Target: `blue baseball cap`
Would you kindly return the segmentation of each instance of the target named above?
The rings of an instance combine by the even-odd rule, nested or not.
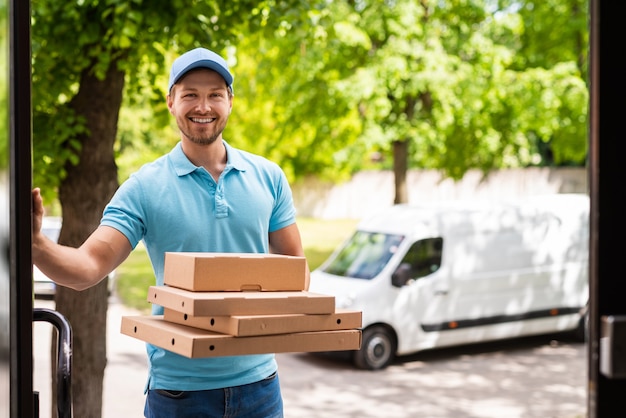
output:
[[[224,79],[228,87],[232,90],[233,76],[230,72],[226,61],[220,56],[214,52],[204,48],[196,48],[185,53],[176,59],[173,64],[170,72],[168,92],[171,92],[172,86],[176,83],[188,72],[193,69],[200,68],[206,68],[218,72]]]

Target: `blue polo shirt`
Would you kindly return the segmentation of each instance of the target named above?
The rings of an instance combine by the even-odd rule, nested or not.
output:
[[[262,157],[236,149],[224,142],[227,153],[227,164],[217,183],[206,170],[191,163],[184,154],[180,142],[169,153],[142,167],[121,185],[105,209],[101,224],[115,228],[125,235],[133,248],[143,240],[153,267],[157,285],[163,285],[164,252],[224,252],[269,253],[268,234],[295,223],[295,211],[290,187],[284,174],[278,165]],[[272,374],[278,368],[273,354],[194,359],[187,358],[147,343],[149,366],[149,377],[146,389],[205,390],[241,385],[256,382]],[[162,306],[153,305],[152,310],[155,315],[163,314]]]

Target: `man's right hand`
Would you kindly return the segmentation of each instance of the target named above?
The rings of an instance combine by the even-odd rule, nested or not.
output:
[[[32,230],[33,236],[40,234],[43,220],[44,212],[43,200],[39,188],[34,188],[31,193],[32,193]]]
[[[96,229],[79,248],[60,245],[46,237],[41,231],[44,214],[43,200],[39,188],[33,188],[32,193],[32,255],[33,263],[47,276],[60,285],[80,291],[97,284],[126,259],[132,250],[131,245],[126,236],[114,228],[106,226],[101,226]]]

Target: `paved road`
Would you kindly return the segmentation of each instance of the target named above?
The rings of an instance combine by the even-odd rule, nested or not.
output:
[[[300,353],[277,355],[284,400],[286,418],[313,418],[322,417],[345,418],[359,417],[412,418],[580,418],[586,416],[587,384],[586,346],[562,336],[548,336],[421,353],[402,359],[383,371],[371,372],[354,369],[347,361],[339,356],[329,356]],[[119,333],[121,315],[136,315],[113,300],[109,308],[108,329],[108,350],[109,362],[105,373],[103,418],[142,417],[144,399],[143,392],[146,375],[146,362],[143,342]],[[50,418],[49,395],[49,324],[34,323],[35,390],[40,391],[41,418]],[[36,301],[36,306],[54,307],[51,301]]]

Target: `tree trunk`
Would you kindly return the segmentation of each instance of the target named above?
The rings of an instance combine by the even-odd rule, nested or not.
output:
[[[88,133],[79,137],[81,147],[78,165],[66,165],[67,175],[59,187],[59,198],[63,214],[63,222],[59,242],[66,245],[77,247],[97,228],[104,208],[118,187],[117,170],[114,157],[114,144],[116,139],[119,110],[121,105],[124,82],[124,73],[117,69],[117,63],[113,61],[104,80],[99,80],[88,69],[82,74],[79,91],[70,104],[77,114],[86,119]],[[106,278],[96,286],[81,292],[59,287],[55,296],[56,309],[65,315],[72,327],[73,338],[72,391],[75,417],[97,418],[102,416],[102,396],[104,371],[106,364],[106,322],[108,302],[108,287]],[[53,400],[53,411],[57,410]]]
[[[394,204],[408,203],[407,173],[408,167],[408,143],[407,139],[402,141],[393,141],[393,167],[395,182],[395,193]]]

